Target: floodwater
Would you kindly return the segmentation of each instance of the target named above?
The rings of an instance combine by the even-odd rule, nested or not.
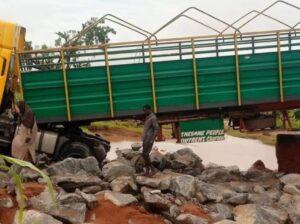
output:
[[[201,143],[178,144],[173,141],[157,142],[154,144],[158,149],[164,153],[168,152],[172,152],[186,147],[190,148],[202,159],[204,164],[214,163],[219,165],[228,166],[236,165],[242,170],[246,170],[251,167],[254,162],[258,160],[262,160],[265,164],[267,168],[275,170],[278,168],[276,156],[275,151],[275,147],[264,144],[258,140],[246,139],[234,137],[226,135],[224,141],[207,142]],[[129,148],[133,142],[125,141],[120,142],[112,142],[111,144],[112,148],[108,156],[109,159],[112,159],[116,158],[115,150]]]

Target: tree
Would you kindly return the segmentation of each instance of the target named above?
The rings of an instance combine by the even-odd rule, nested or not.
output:
[[[79,46],[83,46],[81,45],[87,46],[101,44],[108,43],[110,40],[109,35],[111,34],[115,35],[116,31],[112,28],[108,26],[104,26],[104,21],[100,21],[100,23],[95,26],[91,29],[86,32],[80,39],[76,41],[76,45]],[[74,30],[70,30],[62,32],[57,32],[58,37],[59,38],[55,40],[55,46],[60,47],[65,45],[71,38],[85,29],[85,28],[94,24],[99,20],[97,17],[92,17],[91,19],[82,24],[82,29],[79,31]]]
[[[100,21],[100,23],[93,27],[89,30],[80,38],[75,42],[74,46],[88,46],[101,44],[108,43],[110,40],[109,35],[115,35],[116,31],[112,28],[104,25],[104,21]],[[44,70],[57,69],[60,63],[60,58],[56,60],[53,52],[44,52],[46,53],[41,53],[30,55],[30,60],[26,60],[26,65],[30,65],[27,69],[31,70],[33,68],[40,70]],[[80,33],[87,27],[95,23],[99,19],[93,16],[91,19],[82,24],[82,28],[78,31],[74,30],[71,30],[56,32],[57,38],[53,44],[57,47],[62,47],[66,45],[72,37]],[[88,67],[92,65],[88,62],[81,63],[77,61],[77,54],[86,52],[84,50],[78,51],[73,50],[67,52],[65,56],[66,63],[68,68],[73,67]],[[31,41],[27,41],[25,48],[27,50],[31,50],[33,49]],[[44,44],[38,48],[45,50],[49,48],[47,45]]]

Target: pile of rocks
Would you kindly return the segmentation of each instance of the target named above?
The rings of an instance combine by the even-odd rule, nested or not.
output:
[[[152,152],[151,160],[157,169],[156,174],[149,178],[138,173],[144,165],[140,152],[129,149],[117,151],[118,158],[105,164],[100,170],[97,161],[92,157],[84,159],[74,159],[70,158],[50,166],[45,170],[57,188],[57,195],[58,207],[51,202],[51,196],[47,188],[40,195],[27,199],[27,209],[24,216],[26,223],[32,223],[32,217],[42,217],[44,223],[84,223],[86,210],[98,207],[98,199],[100,195],[120,207],[135,204],[142,206],[149,212],[161,216],[165,223],[188,224],[208,224],[212,223],[225,224],[261,224],[270,223],[275,224],[300,223],[300,174],[280,174],[267,169],[262,162],[258,161],[247,171],[241,172],[238,167],[225,167],[212,164],[204,167],[201,159],[192,150],[185,148],[171,154],[163,155],[157,151]],[[28,171],[21,171],[23,180],[43,182],[37,175]],[[8,203],[0,201],[0,206]]]

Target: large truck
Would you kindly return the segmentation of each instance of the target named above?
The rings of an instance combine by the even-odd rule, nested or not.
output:
[[[9,112],[14,98],[23,99],[23,93],[16,95],[21,88],[20,85],[20,63],[17,51],[23,51],[25,43],[25,28],[21,27],[16,24],[0,21],[0,104],[1,111],[0,124],[0,153],[9,155],[11,150],[11,143],[15,133],[17,123]],[[48,119],[42,124],[38,122],[39,128],[38,137],[36,143],[36,150],[40,153],[45,153],[50,156],[54,160],[62,160],[68,157],[83,158],[89,156],[95,156],[100,164],[105,158],[107,153],[110,149],[110,142],[97,135],[92,135],[84,132],[77,126],[70,123],[63,123],[53,122],[53,119]],[[33,108],[34,112],[36,112],[36,108]]]

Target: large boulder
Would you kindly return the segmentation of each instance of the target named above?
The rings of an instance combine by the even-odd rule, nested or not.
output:
[[[109,163],[108,163],[103,166],[102,170],[104,178],[110,182],[117,178],[121,176],[134,176],[135,172],[135,169],[131,166],[127,164],[123,163],[119,161],[114,161]]]
[[[33,210],[25,210],[23,213],[23,217],[22,224],[32,224],[36,223],[51,224],[63,224],[63,223],[49,215]],[[15,215],[13,224],[19,224],[19,210]]]
[[[79,174],[85,173],[88,175],[101,176],[101,170],[100,170],[98,162],[95,157],[89,157],[82,159],[68,158],[60,162],[54,164],[48,167],[46,171],[51,176],[63,174],[74,174],[81,173]]]
[[[288,213],[282,210],[271,207],[263,206],[252,204],[249,204],[245,205],[241,205],[234,208],[234,215],[235,219],[238,224],[271,224],[269,223],[276,224],[285,224],[288,220]]]

